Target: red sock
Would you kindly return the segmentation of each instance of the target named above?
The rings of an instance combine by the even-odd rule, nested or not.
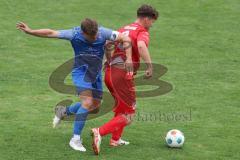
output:
[[[121,127],[123,128],[118,128],[120,129],[112,133],[112,140],[117,141],[121,138],[123,131],[125,126]]]
[[[117,116],[113,118],[108,122],[104,124],[104,125],[99,128],[99,132],[101,136],[107,135],[107,134],[116,132],[117,131],[121,129],[125,126],[127,125],[127,120],[124,116],[120,115]]]
[[[112,139],[116,141],[118,141],[122,135],[124,128],[126,125],[124,126],[120,128],[118,128],[120,129],[112,133]],[[119,116],[117,115],[122,115],[119,113],[115,113],[114,117]]]

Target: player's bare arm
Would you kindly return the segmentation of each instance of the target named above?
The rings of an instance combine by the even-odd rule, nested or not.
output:
[[[114,42],[113,42],[109,40],[107,40],[105,46],[105,53],[106,61],[109,62],[110,62],[111,57],[114,51]]]
[[[16,24],[17,29],[18,29],[28,34],[39,37],[48,38],[57,38],[59,34],[59,32],[51,29],[39,29],[35,30],[31,29],[28,25],[22,22],[20,22]]]
[[[148,48],[147,47],[144,41],[139,41],[137,42],[138,48],[138,49],[140,56],[143,60],[145,63],[147,67],[147,68],[145,72],[145,78],[147,78],[147,79],[151,77],[152,77],[153,71],[152,63]]]
[[[129,36],[125,35],[120,33],[117,38],[116,41],[121,41],[123,44],[123,48],[125,49],[126,57],[125,66],[127,71],[132,73],[133,71],[132,56],[132,49],[131,40]]]

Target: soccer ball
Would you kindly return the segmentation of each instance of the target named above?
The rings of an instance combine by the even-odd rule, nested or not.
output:
[[[183,146],[185,138],[183,134],[180,130],[174,129],[173,129],[169,131],[168,132],[165,138],[167,145],[170,147],[178,148]]]

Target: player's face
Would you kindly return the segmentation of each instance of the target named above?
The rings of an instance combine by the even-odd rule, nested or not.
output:
[[[145,28],[150,29],[155,21],[155,19],[149,18],[148,17],[144,19],[145,23]]]

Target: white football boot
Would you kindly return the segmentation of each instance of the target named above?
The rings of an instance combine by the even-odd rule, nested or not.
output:
[[[82,140],[81,139],[71,138],[71,139],[69,143],[70,147],[74,149],[75,150],[83,152],[87,151],[86,150],[86,149],[82,144]]]
[[[55,111],[55,115],[53,121],[53,128],[57,127],[60,123],[63,118],[67,116],[66,111],[66,107],[62,106],[56,106]]]
[[[97,155],[100,153],[101,137],[99,132],[99,128],[94,128],[91,130],[92,134],[92,141],[93,139],[92,145],[94,153]]]
[[[131,143],[127,141],[125,141],[120,138],[118,141],[116,141],[112,139],[110,140],[110,144],[109,145],[113,147],[115,147],[124,145],[128,145]]]

